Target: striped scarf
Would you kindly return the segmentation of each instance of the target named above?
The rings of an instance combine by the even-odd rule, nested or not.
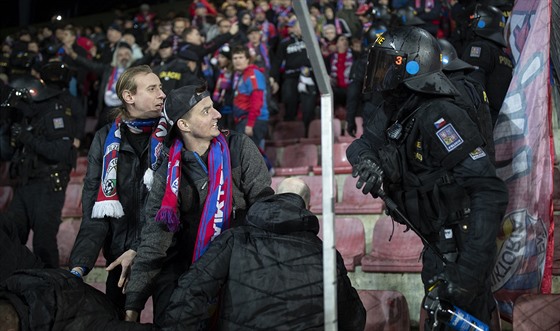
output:
[[[150,167],[156,166],[159,153],[161,149],[167,128],[166,124],[162,123],[161,119],[143,119],[129,121],[123,120],[119,115],[113,123],[109,131],[105,141],[101,180],[96,201],[93,207],[91,218],[113,217],[118,218],[124,216],[124,211],[119,199],[117,188],[117,171],[119,151],[122,140],[121,135],[121,126],[124,122],[132,133],[152,132],[149,151],[150,159]],[[157,122],[158,126],[154,128]]]
[[[338,65],[340,53],[337,52],[333,54],[331,61],[331,81],[333,86],[347,87],[350,82],[350,73],[352,65],[353,59],[352,53],[349,48],[346,53],[344,65],[344,70],[343,75],[344,73],[343,81],[344,79],[344,86],[340,86],[338,74]]]

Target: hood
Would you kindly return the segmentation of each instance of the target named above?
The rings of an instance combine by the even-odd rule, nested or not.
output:
[[[319,231],[319,222],[317,217],[306,208],[305,203],[299,195],[291,193],[284,193],[270,196],[255,202],[248,211],[247,216],[247,224],[268,231],[279,234],[286,234],[305,231],[312,232],[317,235]]]

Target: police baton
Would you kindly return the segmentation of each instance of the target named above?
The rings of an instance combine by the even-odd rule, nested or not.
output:
[[[426,246],[433,251],[434,254],[440,259],[441,259],[444,265],[450,263],[440,251],[439,249],[428,241],[412,223],[399,209],[396,203],[388,196],[384,190],[380,188],[377,192],[377,195],[384,201],[385,205],[389,212],[395,215],[400,220],[419,237]]]

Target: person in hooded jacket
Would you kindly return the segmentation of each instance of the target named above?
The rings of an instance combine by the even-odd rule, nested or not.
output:
[[[162,329],[167,331],[176,330],[194,330],[206,317],[206,303],[221,293],[219,313],[219,330],[324,330],[322,241],[318,238],[319,224],[317,217],[309,211],[310,188],[300,178],[288,178],[280,183],[276,194],[257,201],[248,211],[246,225],[228,230],[215,239],[206,252],[179,280],[178,287],[173,294]],[[338,330],[364,330],[366,313],[356,290],[351,285],[341,255],[337,251],[337,278]]]
[[[265,76],[261,69],[255,65],[250,63],[250,55],[249,50],[246,46],[238,45],[232,50],[232,59],[234,70],[241,74],[233,87],[234,92],[233,107],[233,112],[235,127],[236,131],[244,133],[250,137],[257,146],[264,148],[264,140],[267,134],[269,114],[267,104],[267,84]]]

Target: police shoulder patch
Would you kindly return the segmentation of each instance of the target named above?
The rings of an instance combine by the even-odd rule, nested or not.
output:
[[[476,149],[469,153],[469,157],[470,156],[472,160],[476,160],[482,158],[486,156],[486,154],[484,151],[481,147],[477,147]]]
[[[56,117],[58,118],[53,118],[53,123],[54,129],[62,129],[66,126],[64,124],[64,119],[61,117]]]
[[[448,152],[452,151],[462,144],[463,144],[464,140],[463,139],[456,130],[450,122],[436,132],[436,134]]]
[[[474,57],[479,58],[481,55],[481,47],[476,46],[472,46],[470,52],[470,57]]]

